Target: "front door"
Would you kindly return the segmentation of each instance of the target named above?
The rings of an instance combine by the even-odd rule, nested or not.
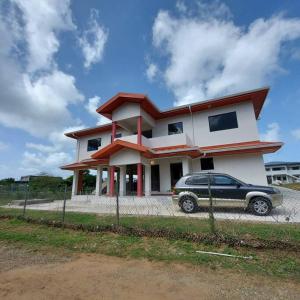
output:
[[[151,191],[155,192],[159,192],[160,190],[160,178],[159,169],[159,165],[151,165]]]
[[[171,188],[173,188],[179,179],[183,176],[182,164],[181,162],[179,163],[171,163],[170,165],[171,183]]]

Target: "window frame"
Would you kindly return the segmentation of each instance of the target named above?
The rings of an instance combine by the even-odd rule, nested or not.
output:
[[[210,132],[213,132],[227,130],[235,129],[239,128],[238,123],[237,112],[235,111],[230,111],[232,112],[228,112],[215,115],[208,116],[208,120],[209,128]],[[215,124],[216,125],[211,124],[213,123],[213,118],[217,118],[222,116],[226,116],[227,115],[234,115],[235,118],[234,121],[235,124],[231,127],[220,128],[216,128],[217,125]],[[215,128],[211,128],[214,126],[215,126]],[[221,123],[220,120],[219,123]],[[219,125],[220,127],[220,124]]]
[[[169,123],[168,126],[168,135],[171,135],[180,134],[184,133],[183,126],[183,122],[181,121],[177,121],[179,122]],[[178,125],[176,124],[181,124],[181,132],[178,132],[170,133],[170,126],[174,125]]]
[[[89,139],[87,142],[87,152],[96,151],[100,148],[98,147],[101,147],[102,143],[102,139],[100,138],[92,138],[94,139]],[[95,148],[96,149],[92,148],[94,149],[89,148],[92,146],[89,146],[89,142],[92,141],[96,141],[94,140],[98,141],[98,145],[97,149]],[[99,143],[100,140],[100,145]]]
[[[216,169],[214,167],[214,161],[213,157],[203,157],[205,158],[200,158],[200,163],[201,171],[207,171]],[[202,166],[202,162],[205,160],[211,160],[212,162],[212,164],[213,168],[203,168]]]

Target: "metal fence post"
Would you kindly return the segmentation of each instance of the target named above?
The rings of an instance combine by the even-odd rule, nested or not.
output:
[[[213,207],[213,203],[211,189],[211,176],[212,175],[208,174],[208,184],[209,202],[209,222],[211,233],[215,234],[215,223]]]
[[[119,177],[117,173],[116,187],[115,185],[116,201],[116,210],[117,226],[121,225],[120,224],[119,211]]]
[[[67,185],[65,185],[64,196],[63,208],[62,219],[62,223],[64,226],[65,216],[66,201],[67,195]]]
[[[25,198],[23,210],[23,218],[25,216],[27,203],[28,193],[28,185],[26,184],[25,194]]]

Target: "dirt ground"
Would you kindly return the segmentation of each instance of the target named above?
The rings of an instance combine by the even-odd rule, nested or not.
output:
[[[194,267],[188,265],[159,263],[142,260],[135,260],[92,254],[84,254],[76,256],[52,255],[31,252],[21,249],[0,245],[0,299],[125,299],[240,299],[300,299],[300,284],[295,282],[259,276],[248,275],[226,270],[220,271],[198,266]]]

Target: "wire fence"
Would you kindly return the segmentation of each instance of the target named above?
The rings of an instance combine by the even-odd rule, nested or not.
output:
[[[35,219],[45,219],[68,224],[85,224],[111,226],[111,225],[140,228],[151,230],[163,230],[167,229],[176,232],[182,232],[197,233],[201,232],[214,233],[218,231],[234,234],[243,230],[240,224],[245,222],[248,224],[243,234],[247,234],[247,230],[252,231],[251,226],[256,229],[258,235],[262,235],[263,231],[259,232],[263,223],[264,229],[270,232],[275,228],[272,224],[285,223],[300,224],[300,192],[287,189],[282,189],[284,201],[282,206],[272,210],[270,216],[256,216],[241,208],[217,208],[217,199],[210,197],[209,206],[205,208],[201,207],[194,213],[188,214],[184,213],[177,203],[173,201],[171,195],[158,195],[146,197],[126,196],[119,196],[109,197],[105,195],[96,196],[94,188],[87,188],[78,195],[71,197],[71,188],[67,185],[49,189],[31,189],[29,185],[12,186],[0,187],[0,215],[8,215],[29,217]],[[291,234],[289,228],[285,228],[281,233],[284,239]]]

